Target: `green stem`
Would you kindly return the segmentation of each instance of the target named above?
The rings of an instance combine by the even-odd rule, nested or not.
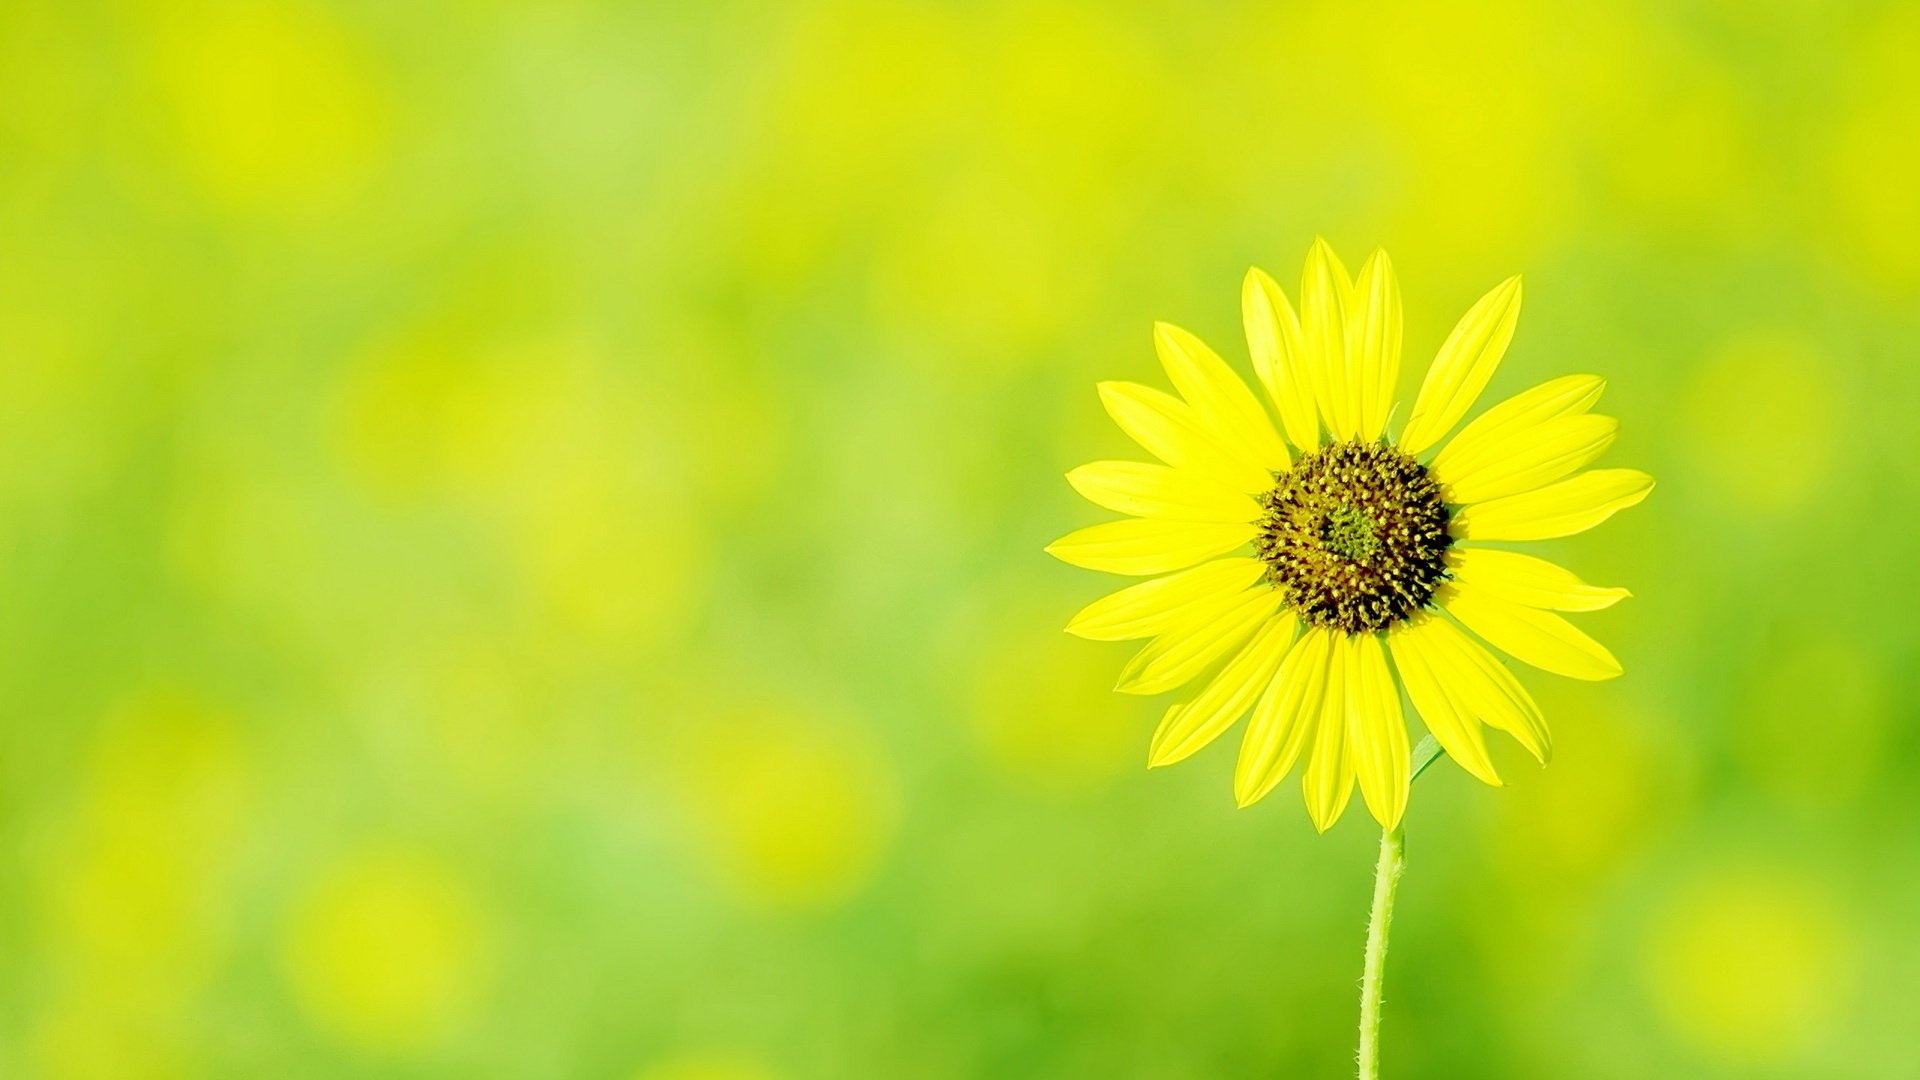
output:
[[[1398,886],[1405,868],[1405,841],[1403,829],[1383,830],[1377,867],[1364,958],[1359,1031],[1358,1080],[1379,1080],[1379,1035],[1385,963],[1390,925]],[[1443,753],[1429,734],[1415,749],[1412,755],[1410,779],[1415,779]]]
[[[1383,832],[1377,866],[1365,953],[1362,985],[1358,1059],[1358,1080],[1378,1080],[1380,1011],[1388,937],[1396,891],[1405,867],[1403,830],[1397,828]]]

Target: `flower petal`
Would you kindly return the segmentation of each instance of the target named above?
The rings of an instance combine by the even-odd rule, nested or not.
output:
[[[1250,524],[1193,523],[1148,519],[1127,519],[1087,527],[1068,534],[1044,549],[1063,561],[1082,568],[1119,574],[1142,576],[1178,570],[1224,554],[1252,540],[1258,529]]]
[[[1107,509],[1134,516],[1197,522],[1244,523],[1257,520],[1264,513],[1260,505],[1247,495],[1221,485],[1201,474],[1162,465],[1125,461],[1101,461],[1079,467],[1067,473],[1068,482],[1086,499]]]
[[[1250,641],[1193,701],[1168,713],[1153,736],[1149,753],[1149,767],[1168,765],[1188,757],[1216,739],[1243,716],[1271,681],[1293,639],[1298,620],[1291,611],[1284,611],[1271,616]]]
[[[1462,587],[1470,587],[1507,601],[1532,607],[1562,611],[1591,611],[1603,609],[1631,595],[1627,589],[1598,587],[1585,584],[1576,575],[1548,561],[1519,553],[1493,549],[1454,547],[1446,556],[1454,578]]]
[[[1410,748],[1399,695],[1377,634],[1353,636],[1346,651],[1349,665],[1345,685],[1347,708],[1347,739],[1363,798],[1376,820],[1388,831],[1398,825],[1405,810],[1410,782]]]
[[[1376,250],[1362,266],[1356,278],[1349,324],[1350,368],[1357,407],[1358,437],[1370,441],[1382,435],[1393,404],[1400,366],[1403,317],[1399,286],[1390,261],[1384,250]]]
[[[1438,604],[1490,644],[1535,667],[1572,678],[1600,681],[1621,675],[1622,667],[1609,651],[1557,614],[1516,604],[1463,584],[1443,586],[1436,594]]]
[[[1319,421],[1312,385],[1307,372],[1308,357],[1299,320],[1280,286],[1262,270],[1249,269],[1242,288],[1243,323],[1254,368],[1280,416],[1285,433],[1295,446],[1309,451],[1318,445]]]
[[[1231,606],[1233,599],[1260,579],[1267,566],[1258,558],[1244,557],[1215,560],[1183,571],[1127,587],[1093,602],[1074,616],[1065,629],[1070,633],[1092,640],[1125,640],[1156,635],[1174,623],[1204,612],[1217,613]]]
[[[1436,459],[1432,472],[1445,489],[1449,502],[1469,504],[1530,491],[1562,478],[1592,462],[1615,441],[1620,423],[1613,417],[1578,414],[1518,429],[1492,444],[1491,453],[1479,459],[1479,464],[1465,470],[1449,469]]]
[[[1399,444],[1408,454],[1418,454],[1441,439],[1471,407],[1501,361],[1513,335],[1521,304],[1521,279],[1517,275],[1501,283],[1483,297],[1459,321],[1439,351],[1426,376]]]
[[[1453,624],[1441,618],[1429,617],[1422,635],[1422,645],[1428,666],[1441,690],[1466,714],[1512,736],[1542,764],[1550,760],[1552,742],[1542,714],[1529,694],[1500,661]]]
[[[1286,470],[1290,462],[1288,452],[1264,410],[1243,380],[1204,342],[1180,327],[1164,322],[1155,324],[1154,345],[1168,376],[1223,448],[1270,472]]]
[[[1309,814],[1317,830],[1323,833],[1338,820],[1350,800],[1355,779],[1355,763],[1348,749],[1346,684],[1353,665],[1346,654],[1352,647],[1352,639],[1344,634],[1333,634],[1327,679],[1319,718],[1314,731],[1311,755],[1303,774],[1303,791]]]
[[[1166,692],[1190,681],[1221,655],[1245,641],[1256,628],[1279,608],[1283,598],[1281,592],[1262,585],[1249,590],[1225,611],[1213,616],[1184,619],[1168,629],[1133,657],[1122,671],[1115,689],[1123,693],[1148,695]]]
[[[1490,785],[1503,786],[1487,752],[1478,717],[1468,703],[1450,691],[1448,684],[1435,673],[1442,663],[1436,657],[1440,649],[1430,642],[1437,626],[1452,628],[1442,620],[1422,614],[1389,633],[1388,641],[1399,676],[1424,724],[1445,751],[1470,774]]]
[[[1329,432],[1338,440],[1352,438],[1359,424],[1352,414],[1353,393],[1348,373],[1347,310],[1352,285],[1343,265],[1324,239],[1317,238],[1308,256],[1301,289],[1301,324],[1311,381]]]
[[[1186,402],[1153,388],[1130,382],[1101,382],[1098,387],[1104,406],[1119,427],[1151,454],[1170,465],[1203,474],[1236,491],[1252,494],[1272,489],[1274,481],[1272,474],[1258,465],[1221,447],[1207,430],[1200,416]]]
[[[1593,375],[1570,375],[1550,380],[1499,403],[1472,421],[1434,457],[1434,469],[1464,474],[1499,456],[1499,449],[1516,434],[1553,421],[1585,414],[1605,390],[1605,381]]]
[[[1250,806],[1271,791],[1291,769],[1300,752],[1312,734],[1322,710],[1332,635],[1323,628],[1313,627],[1290,650],[1260,699],[1243,738],[1234,778],[1236,800],[1240,808]]]
[[[1547,539],[1575,534],[1599,525],[1617,512],[1643,501],[1653,488],[1653,479],[1642,471],[1627,469],[1605,469],[1588,471],[1543,488],[1465,507],[1454,515],[1449,529],[1457,540],[1515,541]]]

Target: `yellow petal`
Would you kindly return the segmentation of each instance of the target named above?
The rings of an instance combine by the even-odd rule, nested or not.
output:
[[[1397,688],[1377,635],[1365,634],[1350,639],[1346,685],[1348,746],[1365,803],[1379,824],[1390,830],[1399,824],[1406,806],[1410,781],[1410,747]]]
[[[1196,522],[1243,523],[1257,520],[1264,514],[1259,504],[1245,494],[1230,489],[1200,474],[1167,466],[1127,461],[1102,461],[1078,467],[1067,474],[1068,482],[1084,497],[1099,506],[1132,516]]]
[[[1270,682],[1291,642],[1298,622],[1292,612],[1281,612],[1270,617],[1251,640],[1192,702],[1168,713],[1152,738],[1149,755],[1149,767],[1168,765],[1188,757],[1216,739],[1243,716]]]
[[[1376,250],[1358,272],[1353,293],[1354,308],[1349,320],[1350,346],[1350,367],[1357,410],[1358,436],[1371,442],[1383,433],[1392,406],[1400,368],[1403,315],[1398,284],[1390,260],[1383,250]]]
[[[1387,638],[1400,679],[1427,728],[1447,754],[1473,776],[1493,786],[1502,785],[1488,754],[1477,714],[1463,699],[1455,696],[1435,673],[1437,648],[1429,642],[1434,626],[1448,626],[1443,621],[1421,614],[1393,631]]]
[[[1429,617],[1420,636],[1427,665],[1440,689],[1467,716],[1476,716],[1487,724],[1512,736],[1543,764],[1551,758],[1551,739],[1542,714],[1529,694],[1498,659],[1447,620]]]
[[[1351,285],[1345,269],[1324,239],[1316,239],[1307,259],[1301,290],[1301,322],[1310,378],[1327,427],[1336,440],[1353,438],[1358,422],[1352,416],[1352,392],[1348,375],[1347,306]]]
[[[1306,368],[1308,359],[1298,318],[1280,286],[1262,270],[1249,269],[1242,290],[1243,324],[1254,369],[1278,412],[1287,438],[1305,451],[1318,446],[1319,421],[1312,386]]]
[[[1338,820],[1350,800],[1355,777],[1354,761],[1348,750],[1346,684],[1353,665],[1346,654],[1352,647],[1352,639],[1344,634],[1333,634],[1327,680],[1309,759],[1303,774],[1303,791],[1309,814],[1317,830],[1323,833]]]
[[[1605,648],[1557,614],[1515,604],[1470,586],[1458,584],[1441,587],[1435,598],[1438,604],[1487,642],[1522,661],[1540,669],[1577,679],[1605,680],[1622,674],[1620,663]]]
[[[1311,628],[1287,654],[1277,674],[1259,700],[1242,742],[1234,779],[1236,802],[1244,808],[1260,800],[1285,777],[1313,732],[1323,706],[1332,635],[1325,628]]]
[[[1434,459],[1434,469],[1466,473],[1499,456],[1500,448],[1515,434],[1555,420],[1586,414],[1605,389],[1605,381],[1593,375],[1570,375],[1548,381],[1501,402],[1469,423]]]
[[[1243,557],[1215,560],[1190,569],[1130,586],[1093,602],[1074,616],[1065,629],[1070,633],[1092,640],[1124,640],[1152,636],[1191,616],[1222,611],[1264,574],[1267,565],[1258,558]]]
[[[1219,446],[1193,408],[1172,395],[1138,384],[1126,382],[1102,382],[1098,387],[1104,406],[1117,425],[1146,450],[1167,464],[1205,475],[1241,493],[1256,493],[1270,490],[1275,482],[1271,473],[1256,464]]]
[[[1432,473],[1443,486],[1449,503],[1475,503],[1534,490],[1568,475],[1592,462],[1614,442],[1620,428],[1617,418],[1578,414],[1515,430],[1493,444],[1491,453],[1467,470],[1450,469],[1435,461]]]
[[[1572,573],[1548,561],[1520,553],[1491,549],[1455,547],[1446,556],[1454,578],[1463,586],[1470,586],[1507,601],[1532,607],[1562,611],[1591,611],[1603,609],[1631,595],[1627,589],[1589,586]]]
[[[1129,519],[1082,528],[1057,540],[1044,550],[1065,562],[1087,569],[1126,575],[1144,576],[1182,569],[1229,552],[1253,539],[1258,530],[1251,524],[1192,523],[1150,519]]]
[[[1496,286],[1468,311],[1444,342],[1426,376],[1399,444],[1408,454],[1418,454],[1441,439],[1471,407],[1501,361],[1513,335],[1521,304],[1521,280],[1517,275]]]
[[[1240,644],[1281,605],[1282,593],[1258,584],[1218,616],[1185,619],[1171,627],[1133,657],[1123,669],[1116,687],[1120,692],[1141,695],[1158,694],[1188,683],[1218,657]]]
[[[1622,509],[1638,504],[1652,491],[1653,479],[1642,471],[1627,469],[1603,469],[1589,471],[1543,488],[1466,507],[1456,513],[1449,528],[1453,536],[1461,540],[1514,541],[1548,539],[1575,534],[1597,526]]]
[[[1287,450],[1264,410],[1242,379],[1204,342],[1180,327],[1164,322],[1155,324],[1155,348],[1171,381],[1223,448],[1269,472],[1282,471],[1290,465]]]

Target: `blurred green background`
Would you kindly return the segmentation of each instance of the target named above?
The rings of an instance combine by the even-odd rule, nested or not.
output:
[[[1101,516],[1060,479],[1073,464],[1132,453],[1094,397],[1098,378],[1159,382],[1149,322],[1186,324],[1243,366],[1237,287],[1253,263],[1290,282],[1317,232],[1349,259],[1388,246],[1406,289],[1407,395],[1453,319],[1504,275],[1528,275],[1520,334],[1486,401],[1569,371],[1605,373],[1626,432],[1608,460],[1661,478],[1648,504],[1544,553],[1636,599],[1581,622],[1617,649],[1629,676],[1598,686],[1527,674],[1556,728],[1557,761],[1541,772],[1503,741],[1504,791],[1441,765],[1417,786],[1388,987],[1386,1065],[1391,1077],[1920,1077],[1920,895],[1912,612],[1920,457],[1920,10],[1911,4],[1725,0],[1597,5],[892,3],[746,4],[5,0],[0,27],[0,1073],[10,1077],[606,1077],[624,1080],[1348,1076],[1374,830],[1360,811],[1316,838],[1292,785],[1249,812],[1233,809],[1229,739],[1175,770],[1142,767],[1161,704],[1109,692],[1126,650],[1061,633],[1074,609],[1122,583],[1054,563],[1041,545]]]

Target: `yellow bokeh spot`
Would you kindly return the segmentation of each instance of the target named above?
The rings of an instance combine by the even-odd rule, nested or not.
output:
[[[769,708],[718,714],[700,722],[682,779],[685,804],[707,856],[742,900],[751,905],[784,910],[822,909],[844,901],[869,881],[896,828],[898,809],[894,777],[869,737],[849,722]]]
[[[875,310],[905,346],[900,355],[909,360],[959,351],[975,373],[984,365],[1029,362],[1086,314],[1103,278],[1086,270],[1091,251],[1106,249],[1127,209],[1110,201],[1118,194],[1103,178],[1113,162],[1138,151],[1140,132],[1164,118],[1171,104],[1156,87],[1159,78],[1173,78],[1138,32],[1105,8],[1033,4],[999,34],[981,35],[976,48],[998,74],[985,86],[963,77],[915,86],[929,94],[926,105],[889,133],[895,152],[910,162],[917,153],[899,143],[940,139],[923,118],[929,110],[950,125],[961,123],[961,105],[977,111],[985,122],[953,138],[979,138],[980,154],[928,181],[904,213],[914,226],[896,231],[877,254],[883,265],[873,277]],[[972,26],[926,27],[912,41],[930,71],[951,63],[955,35],[978,33]],[[885,41],[877,41],[874,59],[885,64],[897,54]],[[1089,85],[1103,86],[1103,94],[1086,94]],[[871,96],[856,88],[855,101]]]
[[[1886,676],[1874,659],[1858,646],[1835,640],[1820,640],[1794,645],[1769,654],[1766,663],[1752,675],[1746,704],[1735,727],[1737,753],[1760,786],[1775,795],[1810,807],[1844,807],[1861,794],[1884,757],[1891,690]]]
[[[1073,793],[1098,786],[1122,771],[1145,767],[1148,729],[1133,721],[1133,699],[1112,693],[1116,663],[1113,649],[1069,636],[1058,629],[1058,611],[1034,612],[1021,631],[991,637],[1002,646],[980,669],[972,688],[971,726],[986,755],[998,768],[1027,787]]]
[[[634,1074],[633,1080],[780,1080],[779,1074],[753,1058],[743,1055],[727,1053],[678,1056],[643,1068]]]
[[[1641,963],[1652,999],[1669,1027],[1722,1062],[1751,1066],[1784,1064],[1795,1060],[1828,1034],[1848,1006],[1856,960],[1845,913],[1813,876],[1776,869],[1726,870],[1684,886],[1657,912],[1642,945]]]
[[[1031,355],[1087,297],[1089,280],[1048,242],[1047,232],[1054,227],[1031,201],[1006,184],[975,176],[957,178],[914,209],[920,225],[883,250],[889,265],[874,277],[875,308],[893,322],[901,340],[913,343],[930,340],[964,352],[977,373],[979,362],[1008,362]],[[901,355],[908,359],[942,355],[941,351],[909,346]],[[994,310],[994,319],[981,318],[981,311]]]
[[[333,426],[334,444],[353,477],[371,494],[397,502],[445,494],[474,473],[497,473],[511,462],[510,434],[502,429],[528,405],[524,397],[518,410],[497,411],[492,404],[510,396],[499,384],[526,391],[532,387],[514,386],[516,373],[491,360],[474,329],[450,318],[405,328],[371,344],[349,367],[340,385]]]
[[[219,932],[223,876],[248,813],[248,765],[229,717],[190,695],[171,689],[143,690],[119,706],[103,728],[84,786],[85,796],[50,876],[50,927],[69,965],[95,971],[99,990],[130,998],[181,991],[201,974]]]
[[[487,990],[491,966],[484,914],[469,886],[452,867],[426,853],[374,850],[330,869],[297,904],[284,930],[282,952],[287,975],[305,1012],[319,1028],[360,1050],[393,1054],[425,1048],[460,1029]]]
[[[1694,376],[1687,395],[1687,442],[1710,480],[1733,502],[1752,511],[1779,512],[1797,507],[1806,501],[1831,469],[1843,410],[1832,384],[1832,365],[1809,343],[1789,338],[1757,337],[1734,341],[1719,349]]]
[[[1680,228],[1743,208],[1744,177],[1753,166],[1742,134],[1739,89],[1727,77],[1703,69],[1696,56],[1667,56],[1655,76],[1658,86],[1639,101],[1629,123],[1622,123],[1606,159],[1626,200],[1648,212],[1663,213]]]
[[[1920,113],[1906,100],[1874,99],[1840,119],[1835,148],[1829,160],[1834,191],[1832,202],[1858,264],[1884,285],[1907,290],[1920,283],[1920,202],[1909,195],[1920,182]]]
[[[1501,746],[1502,772],[1510,785],[1496,805],[1502,819],[1494,832],[1515,877],[1536,883],[1544,869],[1576,882],[1599,878],[1646,840],[1648,830],[1661,816],[1677,813],[1682,784],[1671,761],[1642,734],[1651,726],[1600,712],[1592,701],[1573,697],[1548,709],[1557,744],[1552,764],[1543,773],[1530,759]],[[1508,742],[1507,737],[1488,731],[1489,741]]]
[[[183,1062],[188,1048],[178,1027],[233,949],[233,865],[251,812],[252,764],[233,718],[191,693],[163,687],[140,690],[114,708],[103,723],[76,789],[78,801],[33,875],[43,888],[40,950],[55,977],[31,1045],[37,1075],[56,1077],[190,1076]]]
[[[1258,138],[1282,154],[1297,154],[1297,146],[1326,146],[1354,156],[1357,171],[1325,205],[1357,205],[1361,219],[1397,238],[1395,253],[1434,250],[1497,253],[1515,260],[1553,234],[1573,198],[1562,99],[1569,65],[1556,66],[1549,50],[1558,35],[1543,24],[1566,15],[1516,0],[1452,9],[1406,0],[1373,10],[1369,33],[1355,33],[1350,12],[1333,5],[1305,14],[1275,5],[1262,42],[1292,42],[1285,62],[1343,73],[1312,88],[1313,104],[1295,123],[1310,125],[1292,139]],[[1492,62],[1461,62],[1467,57],[1500,58]]]
[[[645,500],[623,484],[634,470],[617,448],[609,447],[606,455],[578,462],[572,469],[557,472],[534,501],[535,511],[514,518],[527,579],[553,627],[571,636],[630,648],[660,640],[692,614],[705,566],[703,538],[683,505],[673,497]]]
[[[569,649],[590,643],[628,650],[659,641],[682,626],[694,608],[705,576],[705,549],[686,482],[676,474],[661,426],[647,421],[651,401],[624,381],[593,345],[561,335],[486,341],[482,332],[450,312],[382,338],[368,347],[343,376],[331,416],[333,448],[349,476],[374,498],[393,503],[436,501],[460,505],[505,538],[537,617],[530,628]]]
[[[171,5],[155,22],[156,70],[190,167],[216,198],[244,208],[292,209],[320,204],[348,192],[368,175],[385,148],[387,116],[362,49],[340,24],[322,10],[294,0],[248,3],[209,1]]]
[[[1834,146],[1826,157],[1833,194],[1827,202],[1838,217],[1849,260],[1891,291],[1908,292],[1920,284],[1920,202],[1911,195],[1920,182],[1920,111],[1912,105],[1920,93],[1920,78],[1912,59],[1920,50],[1920,12],[1911,5],[1890,5],[1883,21],[1863,28],[1864,41],[1848,65],[1850,100],[1830,122]]]

